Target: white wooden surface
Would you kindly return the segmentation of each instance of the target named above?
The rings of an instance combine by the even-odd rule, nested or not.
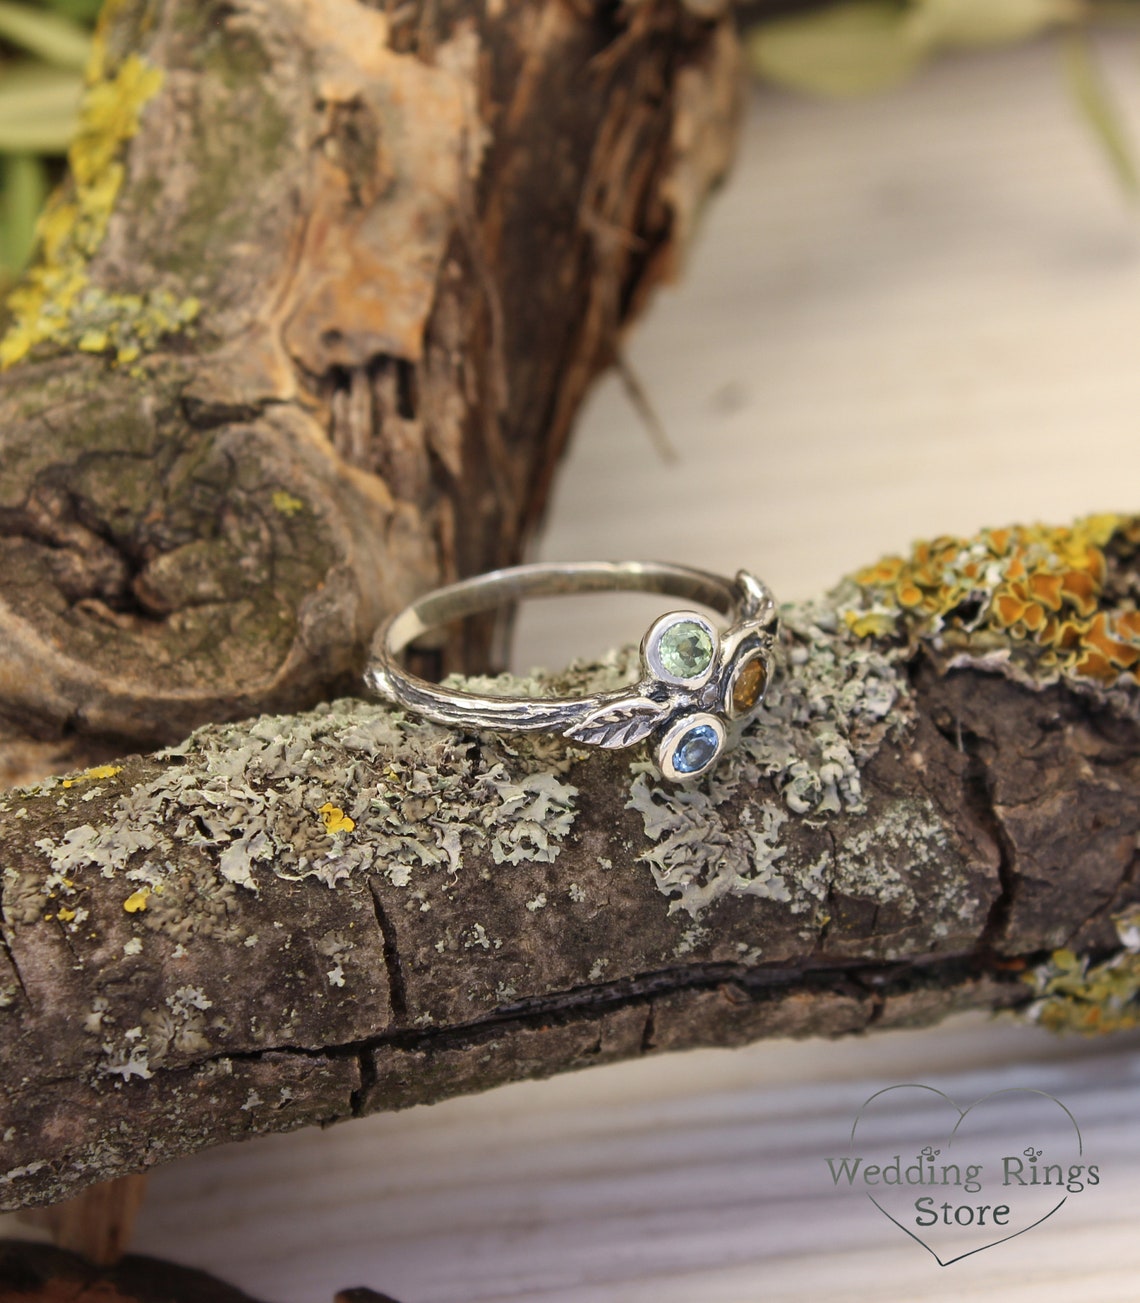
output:
[[[769,92],[755,97],[737,177],[713,209],[684,286],[661,299],[630,351],[682,457],[675,467],[657,463],[616,383],[600,386],[563,474],[542,551],[545,556],[661,556],[722,569],[751,564],[785,597],[807,596],[858,564],[922,536],[1023,519],[1065,520],[1085,510],[1140,507],[1140,254],[1136,225],[1064,97],[1054,52],[1042,47],[942,64],[897,94],[857,105],[816,104]],[[154,1174],[137,1248],[211,1269],[272,1303],[325,1303],[339,1287],[364,1283],[409,1303],[540,1300],[544,1303],[776,1303],[783,1300],[1135,1300],[1140,1294],[1140,1037],[1060,1042],[1035,1029],[970,1016],[935,1029],[833,1043],[782,1043],[632,1063],[343,1126],[206,1152]],[[1104,1181],[1038,1230],[944,1270],[863,1203],[835,1196],[822,1160],[846,1140],[856,1108],[877,1087],[911,1079],[938,1085],[964,1103],[1001,1085],[1031,1086],[1058,1094],[1076,1114]],[[610,603],[578,630],[579,611],[537,606],[523,619],[518,660],[524,666],[638,636],[641,617]],[[1133,44],[1108,51],[1119,96],[1140,126],[1140,67]]]

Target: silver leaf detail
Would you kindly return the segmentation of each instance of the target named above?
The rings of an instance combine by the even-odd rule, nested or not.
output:
[[[564,736],[579,742],[613,749],[631,746],[642,740],[670,713],[671,704],[657,702],[641,697],[630,697],[607,705],[594,711],[565,731]]]

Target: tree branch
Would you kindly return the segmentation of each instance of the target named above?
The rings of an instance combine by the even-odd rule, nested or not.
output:
[[[586,386],[611,361],[621,332],[682,255],[695,212],[728,165],[739,95],[739,61],[727,5],[665,0],[614,6],[547,0],[484,7],[448,2],[381,7],[355,0],[115,0],[104,13],[67,183],[44,214],[38,259],[12,300],[0,380],[0,781],[11,782],[178,740],[202,722],[306,707],[355,686],[377,621],[428,586],[518,559],[543,509],[549,480]],[[436,668],[486,666],[492,630],[480,624],[424,656]]]
[[[83,1185],[237,1137],[360,1115],[634,1055],[776,1035],[828,1035],[929,1021],[961,1008],[1026,1006],[1050,1025],[1127,1026],[1137,1018],[1137,838],[1140,827],[1140,615],[1140,520],[1098,516],[1063,530],[992,530],[974,539],[940,539],[859,572],[822,601],[784,609],[783,664],[760,719],[713,775],[689,791],[663,783],[643,752],[582,751],[556,738],[467,737],[359,700],[341,700],[304,714],[205,727],[177,748],[8,795],[0,804],[6,980],[0,1027],[11,1090],[3,1105],[5,1207],[63,1198]],[[501,680],[499,690],[607,687],[637,671],[630,652],[527,685]]]

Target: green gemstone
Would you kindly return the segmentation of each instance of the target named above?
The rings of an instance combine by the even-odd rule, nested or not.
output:
[[[707,630],[695,621],[680,621],[667,629],[660,638],[659,653],[662,666],[672,677],[685,679],[697,677],[707,669],[712,660],[713,650],[712,640]]]

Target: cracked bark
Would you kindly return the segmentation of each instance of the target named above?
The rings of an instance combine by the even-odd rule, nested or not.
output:
[[[308,705],[356,686],[370,633],[382,615],[430,585],[519,559],[541,515],[551,474],[586,386],[614,358],[622,331],[682,256],[695,213],[729,164],[739,89],[739,57],[726,6],[663,0],[616,6],[537,0],[483,7],[454,2],[393,7],[355,0],[118,1],[106,6],[73,175],[58,197],[30,284],[42,298],[5,318],[8,371],[0,376],[0,787],[181,738],[198,723]],[[504,631],[476,624],[421,654],[428,672],[491,663]],[[327,1068],[339,1088],[367,1089],[370,1065],[347,1054]],[[56,1231],[91,1253],[93,1219],[80,1212],[78,1232]],[[0,954],[0,986],[24,981],[8,950]],[[129,1182],[106,1196],[104,1212],[134,1197]],[[117,1237],[97,1229],[96,1257],[113,1251]],[[138,68],[159,77],[139,104]]]
[[[613,360],[622,331],[680,259],[696,212],[729,163],[739,95],[739,58],[727,6],[671,0],[615,5],[536,0],[482,7],[458,1],[388,7],[355,0],[119,0],[103,16],[99,60],[69,181],[55,203],[26,304],[13,313],[0,383],[0,784],[175,741],[201,722],[304,707],[355,687],[377,621],[428,586],[518,560],[543,510],[549,481],[586,387]],[[501,632],[479,623],[422,654],[431,670],[486,666]]]
[[[727,17],[713,6],[658,0],[631,5],[400,6],[389,18],[355,0],[196,5],[183,0],[121,0],[105,28],[108,86],[137,51],[164,81],[117,152],[123,179],[96,247],[84,246],[78,313],[11,369],[0,388],[0,715],[9,778],[180,739],[195,723],[303,707],[354,686],[378,617],[433,582],[515,559],[533,527],[578,401],[682,246],[693,211],[726,163],[736,91],[736,53]],[[1066,942],[1097,955],[1119,946],[1111,915],[1134,902],[1138,743],[1134,716],[1062,685],[1038,691],[974,668],[949,671],[921,644],[911,657],[913,709],[901,731],[869,749],[860,773],[867,808],[792,820],[782,836],[786,863],[833,864],[881,818],[904,826],[919,803],[944,839],[941,865],[914,858],[902,836],[874,850],[890,891],[827,871],[823,908],[799,913],[777,895],[731,891],[691,917],[650,870],[656,843],[629,802],[633,780],[627,756],[524,755],[489,739],[445,744],[435,771],[478,816],[436,862],[366,854],[334,889],[303,875],[331,850],[311,801],[269,846],[212,826],[210,811],[143,799],[186,759],[134,756],[117,772],[0,799],[4,862],[0,1029],[9,1086],[0,1103],[3,1207],[38,1204],[222,1140],[336,1120],[623,1057],[779,1035],[827,1035],[927,1021],[957,1009],[1024,1003],[1018,968]],[[421,807],[422,742],[392,743],[379,707],[347,722],[389,738],[371,752],[338,740],[345,713],[334,707],[319,761],[298,757],[290,776],[344,805],[399,788],[401,804]],[[545,775],[575,785],[573,825],[555,848],[480,841],[491,759],[510,782]],[[774,775],[755,770],[723,799],[732,835],[747,839],[782,798]],[[132,302],[158,292],[203,303],[193,327],[142,338]],[[488,629],[425,652],[433,669],[487,659]],[[231,802],[271,789],[276,820],[287,791],[253,770],[227,774]],[[119,361],[95,355],[87,311],[125,333]],[[77,834],[101,848],[51,879],[51,855]],[[167,892],[139,902],[139,883],[159,871]],[[387,834],[358,819],[357,851]],[[247,883],[226,859],[244,840]],[[226,735],[237,752],[254,723]]]
[[[733,1046],[767,1036],[836,1035],[927,1023],[959,1010],[1013,1008],[1031,999],[1022,972],[1063,944],[1102,957],[1121,948],[1112,917],[1140,901],[1134,875],[1140,816],[1140,732],[1134,699],[1064,683],[1035,687],[979,667],[951,668],[921,639],[907,654],[896,726],[870,746],[859,774],[866,807],[792,819],[781,829],[782,865],[810,865],[830,846],[824,909],[805,915],[792,896],[726,893],[692,918],[650,872],[655,842],[630,796],[636,781],[628,753],[513,750],[489,735],[468,739],[428,727],[400,735],[385,708],[349,703],[277,721],[225,782],[230,792],[267,783],[255,759],[271,732],[319,728],[320,751],[297,769],[315,825],[322,792],[358,812],[357,843],[387,845],[361,812],[376,792],[430,824],[428,785],[464,770],[470,792],[480,791],[471,762],[492,762],[497,780],[572,783],[575,815],[554,856],[497,857],[471,824],[454,864],[388,852],[330,885],[301,876],[318,844],[289,848],[255,864],[256,890],[225,883],[220,849],[153,791],[199,763],[193,747],[168,756],[128,758],[118,774],[9,795],[0,819],[9,870],[4,881],[5,942],[13,971],[0,1029],[11,1088],[0,1109],[5,1158],[0,1188],[6,1208],[57,1200],[84,1186],[224,1141],[433,1101],[519,1079],[694,1046]],[[81,823],[94,833],[111,828],[126,857],[104,877],[95,862],[68,867],[70,887],[46,879],[63,829]],[[780,778],[743,768],[717,808],[734,830],[754,829],[774,806]],[[157,822],[164,829],[167,895],[132,913],[123,908],[146,850],[128,849]],[[934,862],[902,834],[871,834],[936,816]],[[875,881],[841,876],[838,859],[870,837]],[[257,723],[201,734],[222,761],[251,737]],[[755,728],[778,749],[797,726],[768,719]],[[810,661],[796,672],[809,696],[815,672]],[[844,655],[865,656],[866,644],[847,636]],[[180,800],[198,801],[198,776]]]

